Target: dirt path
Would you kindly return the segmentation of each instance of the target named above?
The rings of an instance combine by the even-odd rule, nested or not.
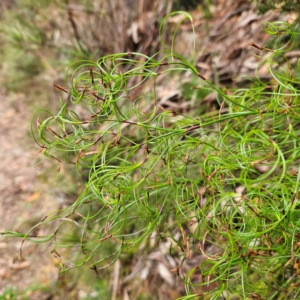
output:
[[[31,166],[37,158],[29,151],[34,151],[34,141],[29,137],[30,129],[30,118],[32,113],[26,105],[25,96],[21,94],[9,96],[2,93],[0,104],[0,162],[1,167],[0,172],[0,230],[10,230],[24,232],[44,217],[49,211],[53,211],[58,205],[57,201],[47,192],[45,184],[41,183],[38,177],[43,171],[43,166]],[[0,295],[10,287],[16,289],[23,290],[29,287],[36,287],[38,291],[28,291],[28,297],[31,299],[44,299],[45,295],[39,291],[41,286],[48,286],[56,281],[58,277],[58,269],[50,255],[50,249],[43,246],[24,243],[24,257],[23,261],[19,261],[19,251],[21,240],[12,238],[5,238],[0,236]]]

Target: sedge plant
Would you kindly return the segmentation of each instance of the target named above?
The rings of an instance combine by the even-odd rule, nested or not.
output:
[[[262,59],[273,79],[267,84],[256,78],[250,87],[228,90],[221,89],[197,72],[193,59],[188,59],[170,49],[149,57],[140,53],[119,53],[105,56],[96,61],[79,61],[70,66],[66,75],[67,87],[55,86],[69,95],[69,101],[61,103],[60,111],[56,114],[46,111],[38,111],[33,119],[37,122],[37,132],[34,136],[44,155],[60,164],[64,161],[73,165],[87,181],[78,199],[70,206],[49,215],[27,233],[4,232],[3,235],[19,237],[24,241],[52,242],[53,251],[60,259],[61,271],[86,265],[97,272],[112,265],[127,254],[136,253],[149,244],[149,239],[155,240],[151,247],[158,247],[159,241],[171,240],[170,254],[187,261],[197,254],[201,259],[187,272],[183,272],[179,263],[177,273],[185,287],[185,295],[180,299],[250,299],[257,296],[263,299],[292,299],[298,292],[299,278],[298,274],[300,226],[299,188],[300,174],[299,78],[298,63],[292,67],[284,54],[291,49],[298,34],[287,22],[266,23],[263,28],[278,41],[274,50],[261,47]],[[215,93],[220,103],[220,109],[213,111],[205,111],[201,98],[196,100],[192,108],[185,114],[162,108],[157,89],[164,86],[172,77],[188,75],[192,83],[197,81],[197,89]],[[54,232],[44,236],[34,235],[35,229],[51,225]],[[192,22],[191,16],[183,11],[179,13]],[[169,16],[162,21],[161,30],[163,30]],[[36,122],[31,126],[34,133]]]

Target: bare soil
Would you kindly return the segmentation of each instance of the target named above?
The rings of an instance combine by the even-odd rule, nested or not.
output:
[[[1,164],[0,175],[0,229],[25,232],[33,225],[43,218],[44,216],[58,207],[58,202],[54,198],[49,191],[49,186],[47,186],[38,178],[44,172],[45,162],[43,166],[33,164],[37,161],[35,156],[31,151],[37,151],[33,141],[30,137],[30,117],[32,113],[26,104],[25,97],[23,94],[16,94],[9,96],[2,91],[0,106],[0,160]],[[23,260],[19,261],[19,252],[21,244],[21,239],[0,237],[0,295],[10,287],[21,290],[31,287],[33,290],[27,292],[27,296],[31,299],[46,299],[47,295],[40,292],[41,288],[55,283],[59,277],[57,265],[50,254],[50,248],[46,246],[42,246],[30,243],[24,243],[23,252]]]

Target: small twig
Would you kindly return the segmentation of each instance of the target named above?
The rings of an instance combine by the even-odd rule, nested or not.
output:
[[[40,222],[40,224],[36,227],[35,231],[35,235],[38,236],[40,228],[41,223],[47,219],[48,218],[47,214]]]
[[[196,75],[205,81],[207,81],[207,80],[204,76],[199,73]]]
[[[54,135],[55,136],[61,139],[63,138],[59,135],[53,130],[48,126],[47,128],[46,126],[47,131],[48,131]]]
[[[59,86],[61,85],[53,84],[54,87],[66,93],[68,93],[67,89],[64,87]]]
[[[262,47],[261,47],[257,45],[252,42],[250,42],[249,45],[254,47],[258,49],[263,51],[267,51],[274,52],[274,50],[268,48]]]
[[[99,100],[105,101],[106,100],[100,97],[94,92],[92,92],[92,95],[96,97],[98,101]]]
[[[92,66],[90,66],[90,76],[92,84],[94,84],[94,80],[93,73]]]

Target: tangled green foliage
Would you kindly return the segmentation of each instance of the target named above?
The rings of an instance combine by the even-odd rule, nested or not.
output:
[[[171,255],[188,261],[192,254],[203,257],[188,273],[178,272],[187,289],[185,299],[197,298],[202,299],[249,299],[255,297],[266,299],[287,299],[299,295],[298,287],[299,237],[299,224],[300,140],[299,77],[284,54],[292,48],[294,39],[299,36],[288,23],[266,23],[264,29],[277,38],[277,49],[263,49],[262,63],[268,66],[272,81],[266,84],[257,79],[251,87],[225,92],[200,75],[193,63],[172,51],[163,51],[151,57],[138,53],[121,53],[105,56],[96,61],[80,61],[70,66],[66,78],[68,87],[56,86],[70,95],[71,103],[61,103],[61,110],[55,115],[47,111],[36,113],[47,115],[41,121],[38,117],[38,135],[36,139],[44,154],[60,163],[63,159],[73,165],[88,179],[80,196],[71,206],[49,216],[26,234],[7,232],[3,234],[35,241],[52,241],[53,252],[59,254],[62,271],[89,263],[90,268],[97,271],[111,265],[124,254],[138,252],[141,245],[149,244],[149,238],[158,242],[167,239],[172,240]],[[190,73],[191,82],[197,81],[199,89],[215,93],[221,101],[219,111],[203,112],[201,99],[196,99],[192,109],[186,115],[162,109],[157,98],[157,81],[161,87],[174,76]],[[54,226],[53,234],[35,237],[33,230],[50,223]],[[73,255],[72,262],[66,260],[62,254],[63,249],[68,249],[68,260]],[[209,252],[209,246],[218,251]],[[192,222],[194,230],[187,228]],[[183,13],[190,21],[191,15]],[[68,240],[71,231],[73,236]]]
[[[300,2],[297,0],[263,0],[265,1],[259,0],[252,0],[253,3],[254,1],[260,13],[265,13],[271,10],[279,9],[283,12],[293,12],[298,15],[297,22],[299,22],[299,20]]]

